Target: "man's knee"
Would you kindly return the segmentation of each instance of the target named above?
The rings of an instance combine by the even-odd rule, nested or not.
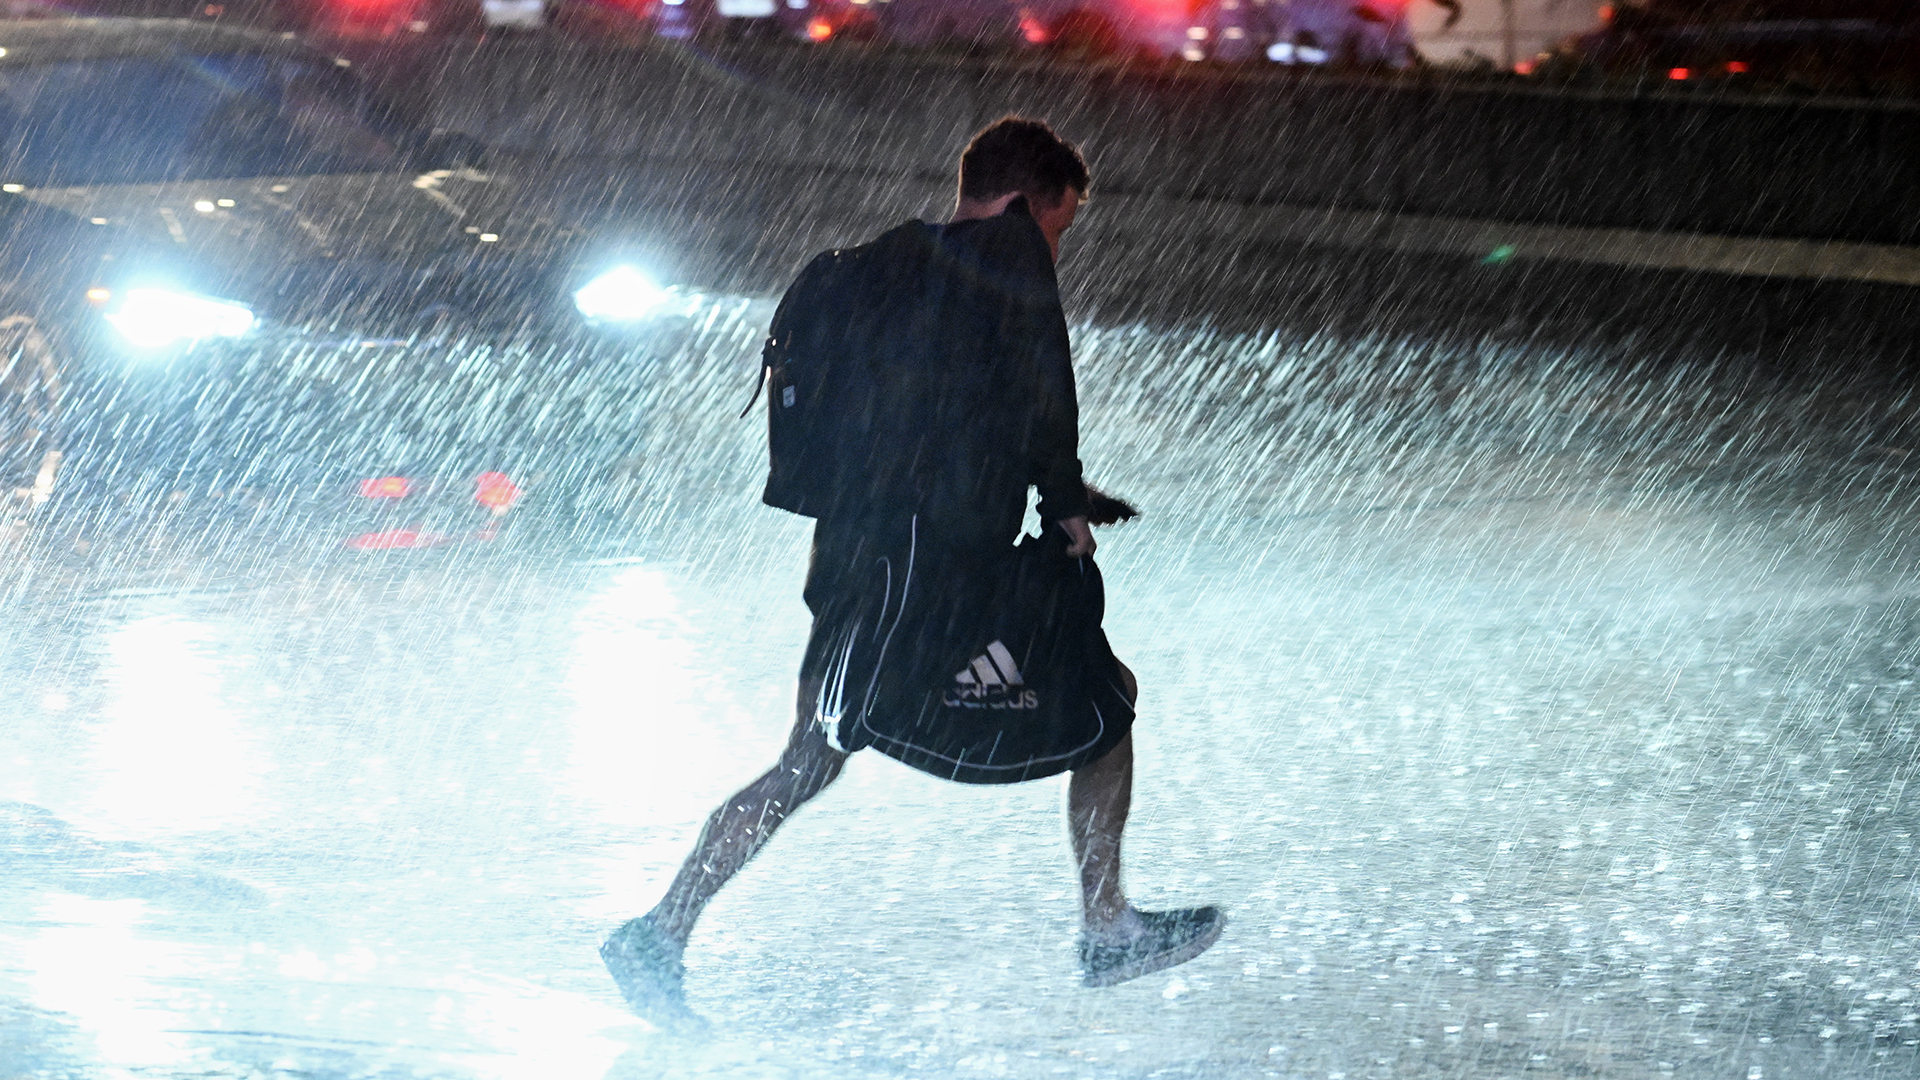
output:
[[[817,724],[807,724],[798,729],[781,756],[778,767],[792,778],[797,797],[803,800],[813,796],[837,779],[844,767],[848,755],[834,748],[829,742],[824,731]]]

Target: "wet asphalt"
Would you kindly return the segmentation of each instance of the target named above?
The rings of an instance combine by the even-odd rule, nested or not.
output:
[[[1290,266],[1344,266],[1387,291],[1341,302],[1245,281],[1177,319],[1137,282],[1075,308],[1089,478],[1142,504],[1144,519],[1101,534],[1110,638],[1144,687],[1126,884],[1143,907],[1222,903],[1232,921],[1219,946],[1189,965],[1104,992],[1075,985],[1073,887],[1056,780],[1000,789],[949,786],[867,753],[710,907],[687,956],[690,1004],[714,1023],[704,1038],[658,1034],[625,1013],[594,952],[603,935],[653,902],[714,803],[770,763],[784,737],[801,646],[807,523],[756,505],[760,426],[736,419],[770,302],[710,288],[673,325],[536,369],[585,421],[496,454],[396,452],[432,464],[418,504],[362,499],[354,462],[228,483],[165,446],[99,448],[0,559],[0,1064],[9,1075],[45,1077],[1855,1077],[1912,1075],[1920,1064],[1920,935],[1915,935],[1916,523],[1920,410],[1898,340],[1845,356],[1847,305],[1805,286],[1801,332],[1772,332],[1726,314],[1782,285],[1604,276],[1570,312],[1565,269],[1366,264],[1303,250]],[[371,446],[448,438],[382,403],[290,397],[244,424],[370,433]],[[461,368],[461,344],[440,343],[432,411],[457,418],[536,361],[509,357]],[[472,505],[473,472],[505,470],[523,490],[504,518]],[[1444,269],[1457,286],[1391,302]],[[275,404],[278,384],[263,375],[238,390]]]

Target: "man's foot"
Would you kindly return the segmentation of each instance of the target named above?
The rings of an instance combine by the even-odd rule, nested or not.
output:
[[[601,947],[600,955],[630,1008],[642,1018],[664,1029],[684,1029],[700,1026],[701,1020],[686,1005],[683,988],[685,968],[681,960],[682,946],[657,928],[649,916],[630,920],[613,933]]]
[[[1225,914],[1214,906],[1163,912],[1136,912],[1142,931],[1125,942],[1108,944],[1084,935],[1079,946],[1083,983],[1089,987],[1107,987],[1175,966],[1195,958],[1217,941],[1225,925]]]

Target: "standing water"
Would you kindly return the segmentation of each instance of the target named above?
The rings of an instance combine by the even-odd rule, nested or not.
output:
[[[687,293],[682,312],[639,339],[533,352],[460,344],[254,357],[228,370],[165,439],[134,426],[76,456],[73,488],[6,553],[0,588],[0,1063],[19,1076],[268,1077],[1749,1077],[1913,1075],[1920,1032],[1913,876],[1915,709],[1915,399],[1834,379],[1771,385],[1734,355],[1645,360],[1626,348],[1088,324],[1075,331],[1088,477],[1146,512],[1100,536],[1112,641],[1143,684],[1127,884],[1142,907],[1222,903],[1233,919],[1223,942],[1193,963],[1108,991],[1074,984],[1074,897],[1057,781],[990,789],[954,787],[865,754],[709,910],[688,952],[690,1004],[715,1022],[707,1039],[660,1036],[626,1014],[594,951],[604,934],[653,903],[714,802],[769,763],[783,741],[807,618],[800,600],[808,523],[757,505],[763,422],[740,418],[770,303]],[[497,468],[525,492],[495,532],[448,532],[418,544],[369,544],[360,473],[394,461],[439,477]]]

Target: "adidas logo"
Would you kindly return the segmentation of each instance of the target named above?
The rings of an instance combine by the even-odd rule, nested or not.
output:
[[[985,653],[976,657],[955,676],[955,686],[946,696],[944,704],[951,707],[1033,709],[1039,706],[1037,691],[1024,689],[1024,681],[1011,653],[1001,641],[997,640],[988,645]]]

